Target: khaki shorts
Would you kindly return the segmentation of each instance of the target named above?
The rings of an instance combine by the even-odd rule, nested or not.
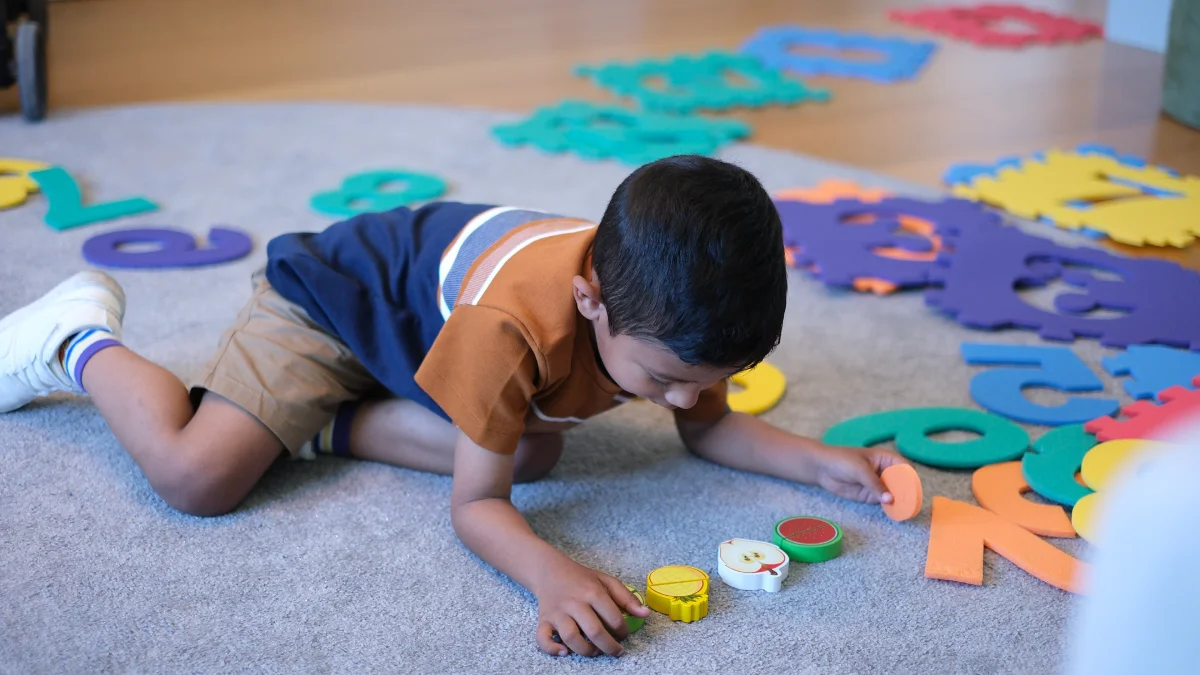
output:
[[[302,308],[278,295],[260,271],[253,276],[253,294],[230,329],[222,336],[216,354],[190,384],[192,405],[198,405],[204,391],[211,391],[235,403],[260,421],[275,434],[292,455],[332,420],[342,402],[360,399],[381,387],[344,343],[317,325]]]

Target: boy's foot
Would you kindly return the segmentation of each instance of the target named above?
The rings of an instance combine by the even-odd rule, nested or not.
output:
[[[104,330],[119,340],[125,304],[124,292],[115,280],[100,271],[86,271],[78,273],[57,286],[41,298],[0,320],[0,413],[12,411],[39,397],[58,391],[83,391],[63,365],[60,350],[69,339],[89,329]]]

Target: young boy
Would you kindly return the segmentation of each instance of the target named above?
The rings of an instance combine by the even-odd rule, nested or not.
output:
[[[643,617],[649,613],[617,579],[574,562],[537,537],[509,500],[512,483],[537,479],[551,470],[562,452],[562,430],[637,396],[673,411],[678,431],[689,450],[715,463],[823,487],[840,496],[873,503],[890,501],[877,473],[902,459],[887,451],[827,447],[726,408],[726,378],[762,360],[780,341],[787,287],[780,221],[770,198],[750,172],[705,156],[677,156],[639,167],[617,188],[599,224],[528,210],[449,203],[358,216],[321,232],[284,235],[269,242],[266,270],[255,275],[253,296],[189,390],[172,374],[119,344],[125,296],[114,280],[98,272],[82,272],[0,322],[0,413],[55,391],[86,392],[159,495],[172,507],[194,515],[218,515],[234,508],[284,450],[294,455],[306,448],[452,475],[451,512],[455,531],[468,548],[535,594],[540,604],[536,643],[547,654],[619,655],[626,630],[621,610]]]

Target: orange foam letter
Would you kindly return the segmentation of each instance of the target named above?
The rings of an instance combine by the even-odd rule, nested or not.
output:
[[[980,507],[935,495],[934,499],[925,577],[955,581],[982,586],[984,546],[989,548],[1030,574],[1055,587],[1075,593],[1080,592],[1081,579],[1085,564],[1010,521]]]
[[[972,490],[977,501],[986,509],[1038,535],[1068,538],[1076,537],[1076,532],[1064,509],[1057,505],[1043,505],[1024,499],[1021,495],[1032,490],[1030,485],[1025,481],[1020,460],[983,466],[972,475]]]

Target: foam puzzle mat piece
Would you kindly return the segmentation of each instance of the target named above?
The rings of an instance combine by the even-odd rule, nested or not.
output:
[[[494,127],[493,134],[503,145],[516,146],[528,144],[550,153],[572,152],[586,159],[617,159],[628,164],[639,165],[673,155],[684,154],[710,155],[724,144],[750,135],[750,127],[739,120],[709,118],[701,116],[678,116],[631,110],[620,106],[596,104],[582,101],[565,101],[554,106],[539,108],[523,121]]]
[[[1032,490],[1022,475],[1022,462],[1013,461],[985,466],[976,470],[972,476],[972,491],[976,499],[982,507],[1038,535],[1063,538],[1074,538],[1076,533],[1067,514],[1061,506],[1038,504],[1026,499],[1021,495]]]
[[[762,362],[753,368],[737,373],[730,378],[731,383],[742,388],[741,391],[730,391],[727,396],[728,405],[732,411],[755,415],[759,415],[773,408],[782,398],[786,389],[786,377],[778,368],[766,362]]]
[[[1019,165],[1001,168],[993,175],[979,174],[969,183],[960,183],[952,189],[955,195],[985,202],[1006,210],[1020,217],[1036,220],[1044,218],[1060,227],[1076,230],[1086,228],[1103,233],[1115,241],[1134,246],[1146,245],[1183,247],[1192,243],[1200,233],[1200,177],[1174,175],[1157,167],[1133,166],[1103,154],[1049,150],[1040,158],[1024,159]],[[1091,203],[1088,208],[1078,208],[1076,202],[1081,200]]]
[[[39,184],[29,176],[32,172],[47,169],[49,165],[39,162],[13,158],[0,158],[0,209],[6,209],[21,205],[26,201],[28,195],[39,190]]]
[[[789,572],[789,558],[783,550],[774,544],[759,541],[736,538],[721,543],[718,548],[717,564],[719,577],[731,587],[741,590],[764,590],[768,592],[779,592]]]
[[[1029,446],[1029,436],[1024,429],[1000,417],[972,409],[941,407],[927,407],[887,411],[865,415],[841,422],[827,430],[821,439],[825,444],[858,447],[867,447],[893,440],[899,452],[907,458],[931,466],[946,468],[971,468],[1020,458]],[[928,438],[931,434],[954,430],[978,433],[980,438],[959,442],[942,442]]]
[[[1200,418],[1200,376],[1196,376],[1191,383],[1198,389],[1191,390],[1180,387],[1171,387],[1159,393],[1158,398],[1163,402],[1157,405],[1152,401],[1138,401],[1121,409],[1122,420],[1111,417],[1102,417],[1085,424],[1085,430],[1096,435],[1100,442],[1123,439],[1164,440],[1182,424]]]
[[[970,394],[977,404],[989,411],[1019,422],[1054,426],[1081,423],[1115,412],[1121,405],[1117,399],[1072,397],[1058,406],[1047,406],[1034,403],[1023,394],[1024,389],[1030,387],[1045,387],[1067,392],[1101,391],[1104,383],[1068,347],[1000,344],[963,343],[960,348],[965,362],[970,365],[998,365],[1033,366],[1018,368],[994,368],[977,373],[970,382]]]
[[[1023,528],[981,507],[936,495],[933,500],[930,534],[925,572],[927,578],[955,581],[978,586],[983,584],[984,548],[988,548],[1033,576],[1055,587],[1074,593],[1081,592],[1087,565]]]
[[[318,193],[311,198],[310,204],[313,209],[324,214],[340,217],[349,217],[369,212],[381,212],[436,198],[446,192],[447,185],[444,180],[434,175],[412,171],[386,169],[357,173],[345,179],[339,189]]]
[[[893,194],[886,189],[866,188],[853,181],[834,179],[826,179],[813,186],[790,188],[777,191],[773,195],[776,200],[788,200],[799,201],[817,204],[829,204],[842,199],[852,199],[867,203],[874,203]]]
[[[653,610],[668,616],[673,620],[688,623],[697,621],[707,616],[709,607],[708,596],[710,580],[708,575],[701,570],[690,566],[672,565],[655,569],[647,575],[646,605]]]
[[[1127,439],[1119,439],[1099,444],[1085,456],[1081,469],[1081,477],[1094,492],[1079,500],[1072,511],[1072,522],[1081,537],[1092,543],[1098,543],[1098,533],[1105,501],[1106,491],[1111,489],[1119,475],[1128,472],[1136,472],[1157,453],[1177,446],[1164,442]]]
[[[775,202],[784,230],[785,245],[793,248],[797,266],[814,266],[818,277],[829,286],[852,288],[856,279],[879,279],[901,287],[918,287],[927,285],[937,266],[936,259],[942,245],[941,233],[991,225],[999,222],[999,216],[976,204],[963,200],[953,199],[931,202],[906,198],[888,197],[874,203],[866,203],[855,200],[839,200],[825,205],[787,200]]]
[[[925,301],[968,327],[990,330],[1010,327],[1035,330],[1046,340],[1070,341],[1080,337],[1095,337],[1105,346],[1124,347],[1133,344],[1157,343],[1200,350],[1200,311],[1186,310],[1200,295],[1200,274],[1163,259],[1120,257],[1098,249],[1064,246],[1008,226],[965,229],[942,236],[947,246],[930,278],[942,287],[925,290]],[[1043,285],[1059,276],[1082,292],[1059,294],[1054,300],[1057,312],[1027,304],[1016,289],[1032,285]],[[1072,273],[1067,267],[1091,268],[1117,275],[1119,280],[1099,278],[1089,273]],[[1099,308],[1120,313],[1116,317],[1088,313]]]
[[[763,27],[741,46],[741,51],[755,58],[769,68],[785,70],[804,76],[828,76],[861,78],[883,83],[913,79],[937,50],[936,43],[929,41],[916,41],[896,36],[880,36],[864,33],[848,33],[825,29],[811,29],[793,25]],[[847,52],[845,56],[830,54],[806,54],[793,51],[801,47],[811,47],[827,50]],[[871,53],[872,59],[864,60],[849,56],[850,51]]]
[[[1010,48],[1017,48],[1035,44],[1051,45],[1069,42],[1078,42],[1103,35],[1103,28],[1098,24],[1037,10],[1016,4],[987,4],[971,7],[936,7],[913,10],[891,10],[888,16],[893,20],[980,45]],[[1002,29],[997,26],[1006,21],[1018,21],[1029,27],[1018,31]]]
[[[126,216],[130,216],[157,210],[158,206],[145,198],[137,197],[84,206],[82,194],[76,181],[68,172],[60,167],[52,167],[30,173],[29,177],[36,181],[49,202],[49,207],[45,216],[46,224],[59,231]]]
[[[225,227],[212,227],[208,233],[206,246],[198,248],[196,238],[190,232],[169,228],[145,228],[117,230],[92,237],[83,244],[82,253],[86,261],[98,266],[115,268],[138,269],[186,268],[221,264],[248,256],[253,247],[252,239],[242,231]],[[126,250],[125,247],[138,244],[152,244],[158,247],[148,250]]]
[[[1110,376],[1130,376],[1123,384],[1125,391],[1135,399],[1155,399],[1159,392],[1175,386],[1188,387],[1194,377],[1200,376],[1200,353],[1171,348],[1158,345],[1132,345],[1123,352],[1114,356],[1106,357],[1100,361]]]
[[[1022,457],[1022,475],[1031,488],[1044,498],[1072,508],[1080,499],[1092,493],[1091,489],[1079,482],[1076,478],[1081,469],[1083,458],[1098,442],[1095,436],[1086,432],[1082,423],[1055,428],[1033,442],[1032,449]]]
[[[883,512],[891,519],[897,521],[909,520],[919,514],[923,500],[923,489],[919,475],[910,464],[895,464],[884,469],[880,475],[881,480],[893,498],[892,504],[881,504]]]
[[[685,115],[700,110],[726,110],[737,107],[757,108],[772,105],[793,105],[807,101],[828,101],[829,90],[809,87],[797,80],[788,78],[777,70],[765,66],[752,56],[715,51],[701,54],[681,54],[665,59],[645,59],[630,63],[612,62],[595,66],[580,66],[575,69],[576,74],[590,78],[595,84],[620,96],[634,99],[644,110]]]
[[[839,556],[842,552],[843,534],[842,529],[835,523],[829,520],[813,516],[793,516],[781,520],[776,523],[773,536],[774,543],[784,551],[791,560],[810,564],[829,561]]]

